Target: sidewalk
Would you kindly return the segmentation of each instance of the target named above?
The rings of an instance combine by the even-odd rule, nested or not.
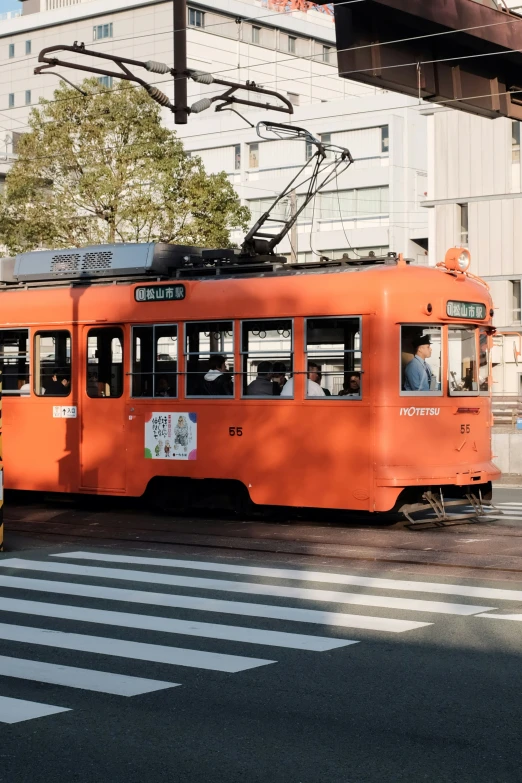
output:
[[[518,474],[503,474],[499,480],[494,482],[493,485],[494,488],[507,487],[518,488],[522,488],[522,475]]]

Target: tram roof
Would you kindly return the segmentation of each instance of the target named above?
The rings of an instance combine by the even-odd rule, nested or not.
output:
[[[259,277],[356,271],[380,265],[393,266],[399,262],[394,252],[383,256],[370,255],[363,257],[332,259],[318,253],[316,261],[305,263],[288,263],[285,257],[266,257],[259,259],[240,258],[235,250],[209,251],[194,247],[159,243],[131,243],[127,244],[101,245],[82,248],[36,251],[21,254],[12,259],[1,259],[0,282],[7,284],[36,284],[40,286],[61,284],[90,285],[96,282],[129,281],[145,278],[178,279],[196,279],[218,277]]]

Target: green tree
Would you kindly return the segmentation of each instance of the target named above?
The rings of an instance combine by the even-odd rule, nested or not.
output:
[[[18,157],[7,177],[5,190],[0,209],[0,238],[12,254],[40,247],[66,247],[105,243],[159,241],[210,247],[230,247],[230,229],[246,229],[250,216],[249,210],[242,206],[225,173],[207,175],[200,158],[186,154],[175,132],[161,125],[161,108],[143,91],[122,82],[113,90],[102,88],[96,79],[87,79],[82,86],[85,97],[63,83],[55,92],[53,101],[41,99],[39,107],[32,110],[29,121],[30,130],[21,137],[18,146]]]

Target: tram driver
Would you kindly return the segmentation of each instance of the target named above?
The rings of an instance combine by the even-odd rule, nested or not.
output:
[[[431,369],[426,360],[431,357],[432,351],[431,341],[429,335],[424,335],[413,340],[412,343],[414,353],[414,357],[406,366],[404,370],[404,390],[409,391],[430,391],[432,387],[433,374]]]

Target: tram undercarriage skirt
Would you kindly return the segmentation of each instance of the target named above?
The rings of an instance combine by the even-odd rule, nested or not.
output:
[[[478,496],[471,492],[466,494],[464,498],[445,501],[442,489],[437,492],[430,490],[423,493],[422,498],[425,502],[414,503],[403,505],[399,510],[407,519],[409,528],[432,527],[441,527],[458,524],[465,522],[472,523],[489,516],[501,516],[502,512],[489,505],[485,506],[480,489]],[[465,509],[471,507],[471,511],[467,510],[463,513],[448,513],[447,509],[451,507],[452,510],[459,507]],[[416,518],[412,518],[412,514],[421,516]]]

